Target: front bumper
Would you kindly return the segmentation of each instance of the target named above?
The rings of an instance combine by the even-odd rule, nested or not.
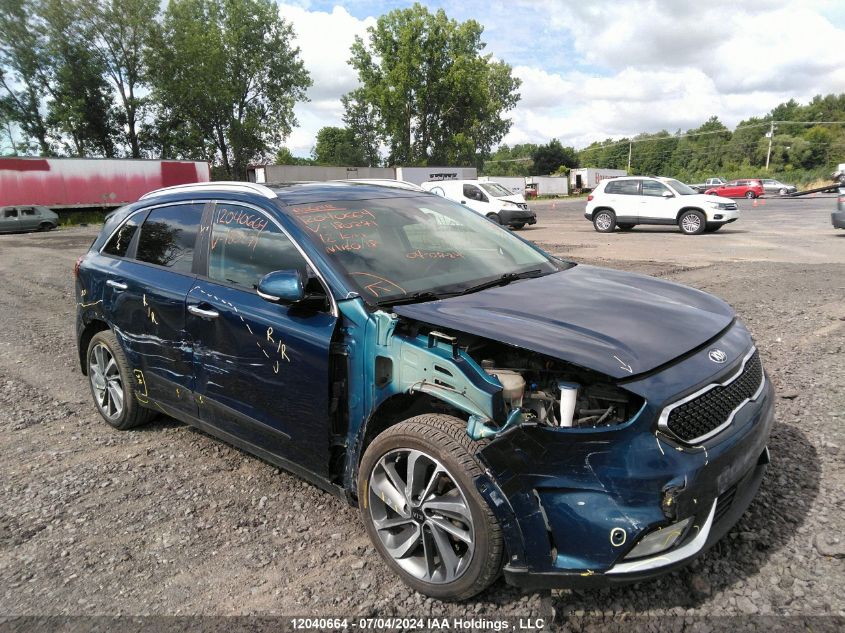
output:
[[[831,219],[833,227],[836,228],[845,229],[845,211],[839,211],[831,213]]]
[[[696,445],[685,445],[657,429],[658,414],[682,393],[691,393],[736,370],[751,345],[747,330],[738,323],[714,343],[735,360],[713,374],[707,348],[675,364],[672,369],[627,382],[626,389],[648,395],[646,405],[632,420],[619,427],[603,429],[565,429],[522,425],[497,437],[479,453],[490,475],[478,486],[501,524],[508,554],[504,571],[508,583],[528,587],[581,587],[611,585],[649,579],[686,564],[718,541],[744,513],[757,491],[768,460],[767,444],[774,420],[774,393],[767,376],[758,396],[740,407],[725,430]],[[674,547],[649,558],[627,561],[625,557],[646,534],[693,516],[693,526]],[[668,512],[664,503],[668,492],[672,491],[674,512]],[[615,544],[612,535],[622,529],[626,537]]]
[[[502,225],[510,226],[527,224],[530,225],[537,224],[536,215],[533,211],[520,209],[516,209],[512,210],[508,209],[504,209],[499,212],[500,221]]]
[[[578,571],[567,571],[533,572],[528,569],[506,565],[503,571],[506,582],[512,585],[531,589],[554,588],[595,588],[614,585],[621,585],[650,580],[686,566],[713,546],[734,526],[747,509],[757,492],[770,459],[768,447],[759,456],[757,463],[740,481],[711,503],[702,523],[681,545],[654,557],[619,563],[602,573],[595,573],[590,570]]]
[[[727,210],[722,210],[711,208],[706,209],[707,222],[720,223],[728,223],[736,221],[739,217],[739,209]]]

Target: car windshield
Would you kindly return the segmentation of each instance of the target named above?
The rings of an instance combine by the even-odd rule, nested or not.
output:
[[[667,179],[662,182],[668,185],[673,189],[680,195],[695,195],[699,193],[685,184],[677,180],[673,179]]]
[[[515,194],[498,183],[494,183],[479,183],[482,188],[488,193],[492,196],[498,198],[514,195]]]
[[[304,233],[320,248],[335,267],[369,304],[380,304],[395,300],[408,301],[421,294],[447,295],[468,290],[481,283],[520,273],[539,275],[552,273],[571,266],[544,254],[483,217],[457,203],[432,195],[383,198],[368,200],[323,202],[289,208],[290,215],[305,229]]]

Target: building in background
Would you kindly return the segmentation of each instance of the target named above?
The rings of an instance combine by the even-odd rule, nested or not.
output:
[[[342,180],[353,179],[394,179],[413,183],[418,185],[424,182],[439,180],[452,180],[473,179],[477,178],[477,169],[469,167],[353,167],[285,165],[259,165],[248,168],[248,178],[251,182],[268,183]]]

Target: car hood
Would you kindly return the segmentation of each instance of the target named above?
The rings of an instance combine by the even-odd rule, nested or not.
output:
[[[646,276],[578,264],[565,271],[534,279],[528,279],[470,294],[431,302],[394,306],[395,314],[434,326],[480,336],[530,350],[582,366],[615,378],[626,378],[655,369],[711,340],[731,324],[735,316],[731,306],[716,297],[688,287]]]
[[[683,197],[685,202],[701,205],[716,202],[722,203],[737,204],[733,199],[717,195],[709,194],[696,194]],[[716,188],[712,188],[707,191],[715,189]]]
[[[516,203],[524,203],[526,202],[523,196],[519,194],[513,194],[513,195],[498,197],[495,199],[502,201],[506,201]]]

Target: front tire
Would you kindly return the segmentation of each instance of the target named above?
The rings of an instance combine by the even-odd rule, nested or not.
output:
[[[142,407],[134,398],[134,378],[129,364],[113,332],[108,329],[94,335],[89,344],[87,352],[89,386],[95,403],[100,414],[109,425],[119,430],[126,430],[148,422],[156,413]]]
[[[617,224],[618,228],[622,231],[629,231],[633,229],[635,225],[633,224],[627,223],[623,223],[625,224]]]
[[[747,191],[745,194],[745,198],[748,199],[752,199],[756,198],[756,194],[752,191]]]
[[[519,230],[524,228],[525,227],[525,223],[518,223],[516,224],[515,224],[511,227],[515,230]]]
[[[495,223],[501,225],[501,221],[500,216],[496,213],[488,213],[486,217]]]
[[[500,526],[490,508],[475,488],[474,479],[482,475],[483,470],[475,455],[483,445],[466,435],[466,423],[458,418],[441,414],[428,414],[411,418],[384,431],[367,448],[359,468],[358,497],[361,516],[370,539],[390,568],[409,586],[420,593],[442,600],[464,600],[476,595],[488,587],[498,576],[502,563],[503,544]]]
[[[679,227],[684,234],[689,235],[697,235],[703,233],[706,227],[706,220],[704,215],[702,212],[695,210],[689,210],[684,212],[683,212],[678,221]]]
[[[56,226],[49,222],[42,222],[39,226],[38,230],[42,232],[53,230]]]
[[[788,190],[785,188],[781,188],[779,191],[779,195],[784,196],[788,194]]]
[[[708,232],[716,232],[720,230],[724,225],[724,223],[707,223],[706,226],[705,231]]]
[[[616,226],[616,218],[613,211],[606,209],[600,209],[594,213],[593,218],[594,227],[597,232],[604,233],[612,233]]]

